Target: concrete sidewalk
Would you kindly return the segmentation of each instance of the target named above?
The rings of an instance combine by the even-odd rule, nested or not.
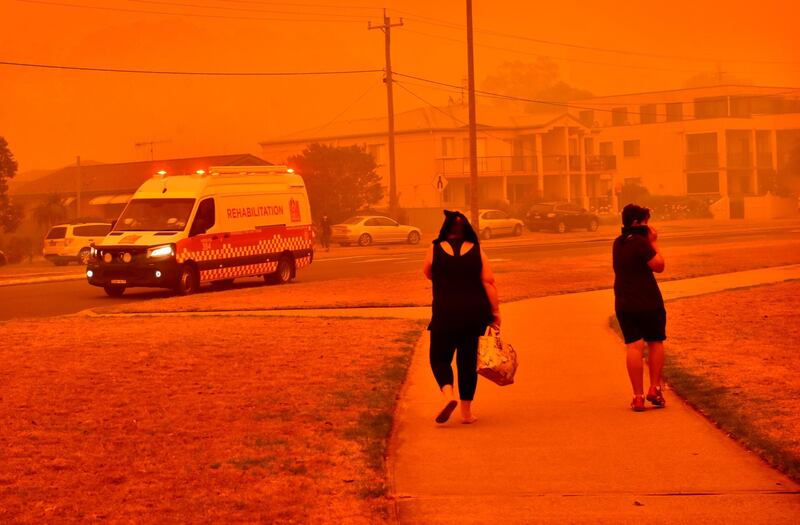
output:
[[[635,414],[627,408],[631,396],[620,339],[608,328],[608,318],[613,310],[613,293],[608,290],[527,300],[503,306],[505,337],[515,345],[521,361],[516,385],[502,388],[480,379],[474,410],[479,420],[473,427],[460,425],[457,412],[448,424],[438,427],[432,419],[442,403],[427,363],[427,344],[419,345],[400,403],[389,466],[401,523],[623,523],[641,519],[643,523],[800,523],[800,486],[760,461],[667,391],[668,409]],[[662,290],[669,299],[800,278],[800,265],[662,283]]]

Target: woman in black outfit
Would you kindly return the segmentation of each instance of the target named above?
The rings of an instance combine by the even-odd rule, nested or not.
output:
[[[479,338],[490,324],[498,330],[501,322],[499,311],[498,296],[493,274],[474,230],[463,213],[446,210],[444,222],[439,235],[428,252],[425,263],[424,272],[427,278],[432,280],[433,288],[432,319],[428,328],[430,332],[430,363],[435,378],[445,398],[445,404],[435,419],[437,423],[445,423],[458,405],[454,395],[452,361],[455,353],[458,371],[458,388],[461,405],[462,423],[468,424],[476,421],[470,409],[477,383],[477,351]]]

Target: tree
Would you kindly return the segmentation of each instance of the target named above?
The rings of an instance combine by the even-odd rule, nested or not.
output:
[[[481,88],[485,90],[513,96],[550,102],[561,103],[573,100],[591,97],[591,92],[574,87],[560,79],[559,66],[551,60],[540,56],[534,63],[529,63],[518,61],[503,63],[495,73],[485,78]],[[551,104],[529,103],[525,105],[525,110],[532,113],[561,111],[565,108]]]
[[[0,135],[0,227],[6,232],[13,232],[19,224],[22,218],[22,208],[17,204],[13,203],[7,194],[8,188],[8,181],[15,176],[18,168],[18,164],[13,155],[5,138]]]
[[[314,218],[318,220],[322,215],[328,215],[333,221],[342,220],[364,208],[378,203],[382,198],[381,177],[376,173],[377,165],[375,159],[362,146],[336,147],[315,143],[310,145],[301,153],[290,158],[289,163],[305,180]]]
[[[49,195],[33,209],[33,217],[39,226],[47,228],[66,219],[68,214],[66,206],[64,205],[61,197],[58,194],[54,193]]]

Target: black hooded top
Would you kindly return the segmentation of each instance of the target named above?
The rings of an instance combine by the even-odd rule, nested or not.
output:
[[[663,311],[664,307],[663,299],[654,274],[648,263],[657,253],[648,239],[649,229],[645,226],[634,226],[623,228],[620,236],[613,242],[613,265],[615,276],[614,286],[616,310],[629,313]]]
[[[433,295],[432,316],[428,330],[469,333],[481,335],[492,320],[491,306],[482,281],[482,262],[480,246],[477,235],[467,219],[462,213],[446,210],[444,223],[438,236],[434,241],[432,270]],[[447,237],[453,224],[459,217],[463,219],[463,239],[448,241]],[[450,256],[440,245],[446,240],[452,245],[454,254]],[[465,241],[475,244],[468,252],[462,253],[461,246]]]

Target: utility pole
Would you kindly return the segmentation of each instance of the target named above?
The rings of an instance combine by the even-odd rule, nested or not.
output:
[[[76,219],[81,217],[81,196],[82,176],[81,161],[80,156],[77,156],[76,161]]]
[[[385,54],[386,68],[384,81],[387,88],[388,122],[388,144],[389,166],[389,203],[390,213],[395,219],[397,214],[398,202],[396,173],[395,150],[395,132],[394,111],[393,88],[393,76],[391,60],[391,31],[392,27],[399,27],[404,25],[402,17],[398,23],[393,23],[384,8],[383,25],[374,25],[370,22],[367,29],[371,30],[378,29],[383,31],[385,36]]]
[[[471,221],[475,230],[479,232],[479,187],[478,176],[477,143],[476,107],[474,61],[473,21],[472,8],[472,0],[466,0],[467,16],[468,94],[469,116],[469,154],[470,176],[470,203]]]

